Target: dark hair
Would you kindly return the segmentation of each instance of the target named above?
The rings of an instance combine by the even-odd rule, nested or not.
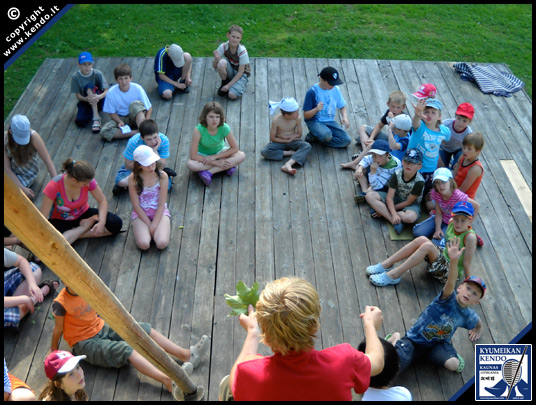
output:
[[[212,111],[216,114],[220,115],[220,122],[218,126],[222,126],[225,122],[225,114],[223,108],[221,104],[217,102],[212,101],[205,104],[201,113],[199,117],[199,121],[203,126],[207,127],[208,125],[206,119],[207,115]]]
[[[380,338],[380,341],[383,347],[384,355],[384,366],[382,372],[377,375],[370,378],[370,387],[377,388],[381,388],[390,385],[391,381],[395,378],[399,370],[399,358],[395,347],[391,343],[384,339]],[[357,351],[358,350],[365,353],[366,347],[366,339],[358,345]]]
[[[158,127],[155,121],[151,119],[146,119],[140,124],[139,128],[140,134],[142,138],[149,135],[152,135],[159,132]]]
[[[130,66],[124,63],[114,68],[114,76],[116,80],[120,77],[123,76],[127,76],[132,77],[132,70]]]
[[[69,373],[57,373],[52,380],[49,380],[43,388],[39,396],[38,401],[70,401],[71,399],[59,385],[61,379],[65,377]],[[89,401],[89,397],[87,393],[84,389],[79,389],[81,390],[76,391],[75,396],[77,401]]]
[[[92,165],[88,162],[84,160],[76,160],[69,158],[63,162],[62,167],[62,171],[72,177],[76,180],[80,182],[91,181],[95,176],[95,170]]]

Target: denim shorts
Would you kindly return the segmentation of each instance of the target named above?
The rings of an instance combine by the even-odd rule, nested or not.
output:
[[[398,340],[395,345],[399,357],[400,371],[401,372],[408,368],[420,358],[424,357],[433,363],[439,366],[444,367],[445,362],[452,357],[457,357],[457,353],[452,344],[447,341],[442,341],[434,342],[432,346],[426,346],[415,343],[406,336],[402,337],[404,338]]]

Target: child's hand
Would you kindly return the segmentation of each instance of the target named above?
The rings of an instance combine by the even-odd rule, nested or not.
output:
[[[448,254],[451,262],[456,261],[460,258],[463,253],[466,247],[461,247],[463,248],[459,249],[460,242],[460,238],[451,238],[447,243]]]
[[[479,339],[481,335],[482,328],[479,328],[478,326],[468,332],[470,341],[473,342]]]
[[[392,224],[395,225],[399,225],[397,224],[401,223],[401,219],[399,215],[396,212],[395,215],[392,216]]]
[[[214,50],[213,53],[214,57],[219,60],[220,58],[220,56],[217,50]]]
[[[444,235],[442,230],[440,229],[436,231],[435,231],[432,237],[433,239],[437,239],[441,240],[442,239]]]
[[[422,117],[424,110],[426,106],[426,99],[420,99],[416,105],[412,103],[413,108],[414,106],[415,112],[415,116],[420,117]]]
[[[243,314],[239,315],[239,321],[241,326],[249,333],[260,334],[258,323],[256,317],[256,311],[251,303],[248,307],[248,314],[247,316]]]
[[[370,172],[371,174],[375,174],[378,167],[378,163],[376,162],[372,162],[370,166]]]
[[[383,321],[383,317],[382,312],[379,307],[371,306],[366,306],[365,310],[364,312],[360,314],[360,318],[362,319],[364,323],[369,321],[372,322],[376,330],[379,330],[381,326]]]
[[[322,111],[324,106],[324,103],[323,102],[319,102],[316,107],[317,111]]]

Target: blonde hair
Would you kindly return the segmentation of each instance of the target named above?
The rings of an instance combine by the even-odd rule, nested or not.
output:
[[[321,310],[319,295],[315,288],[306,280],[294,277],[285,277],[269,283],[262,292],[256,306],[256,316],[261,330],[264,343],[270,346],[274,352],[285,355],[292,350],[297,352],[310,350],[314,348],[314,339],[320,326],[319,318]]]
[[[390,93],[388,100],[389,103],[392,103],[406,105],[406,96],[403,92],[399,91],[394,91]]]

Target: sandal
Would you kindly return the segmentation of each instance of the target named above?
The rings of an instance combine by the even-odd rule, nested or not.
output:
[[[39,284],[38,286],[41,290],[44,286],[48,286],[49,288],[49,293],[43,296],[47,297],[49,294],[55,292],[58,287],[59,287],[60,281],[58,280],[49,279]],[[54,283],[57,283],[57,286],[55,287],[54,288]]]
[[[206,170],[205,170],[198,172],[198,175],[201,179],[204,185],[207,186],[211,184],[212,178],[212,173]]]
[[[198,366],[200,362],[201,358],[208,350],[210,346],[210,339],[207,335],[203,335],[196,345],[190,347],[191,356],[190,361],[194,368]]]
[[[92,121],[92,132],[95,133],[99,133],[101,130],[101,121],[100,117],[98,118],[93,118]]]
[[[229,177],[233,175],[236,170],[236,167],[232,167],[232,168],[226,170],[225,173]]]
[[[393,269],[393,267],[392,267],[388,269],[384,268],[380,261],[379,263],[378,263],[375,265],[368,266],[366,269],[366,274],[370,276],[373,275],[380,274]]]
[[[393,285],[400,283],[401,279],[401,277],[397,278],[398,279],[393,279],[388,276],[386,272],[381,272],[383,273],[372,275],[368,278],[374,285],[382,287],[384,286]]]
[[[459,361],[459,365],[457,369],[454,371],[457,373],[461,373],[463,370],[465,366],[465,362],[463,358],[458,354],[457,353],[457,357]]]

